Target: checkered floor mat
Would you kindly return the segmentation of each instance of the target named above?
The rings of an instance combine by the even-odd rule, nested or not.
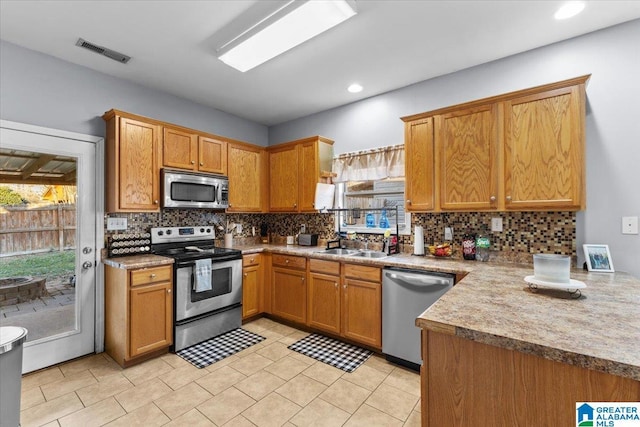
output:
[[[238,328],[213,338],[178,351],[176,354],[189,362],[199,368],[204,368],[216,362],[247,348],[264,340],[265,337],[250,332],[241,328]]]
[[[312,334],[290,345],[288,348],[295,351],[345,371],[352,372],[368,359],[373,353],[368,350],[327,337],[317,334]]]

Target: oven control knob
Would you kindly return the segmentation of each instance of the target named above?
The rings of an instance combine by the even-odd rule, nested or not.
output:
[[[170,229],[166,231],[167,236],[168,235],[171,235],[172,233],[172,229],[171,231]]]
[[[160,236],[162,236],[164,233],[161,229],[157,234]]]
[[[204,231],[204,228],[201,228],[200,231],[200,233],[204,233],[205,229]]]
[[[209,229],[208,227],[206,230],[207,233],[210,233],[211,231],[210,227]]]

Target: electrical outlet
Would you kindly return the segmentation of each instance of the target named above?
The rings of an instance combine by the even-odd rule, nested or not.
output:
[[[302,234],[306,233],[306,224],[301,224],[300,227],[300,233]]]
[[[494,232],[502,232],[503,230],[503,225],[502,218],[500,217],[494,217],[496,218],[491,218],[491,231]]]
[[[444,240],[447,241],[452,241],[453,239],[453,228],[451,227],[445,227],[444,232]]]
[[[638,218],[637,216],[634,216],[630,217],[622,217],[622,234],[638,234]]]
[[[242,224],[237,224],[235,229],[237,234],[240,235],[242,233],[243,229],[243,228]]]
[[[109,231],[122,230],[126,230],[127,228],[127,218],[120,218],[114,217],[116,218],[107,218],[107,230]]]

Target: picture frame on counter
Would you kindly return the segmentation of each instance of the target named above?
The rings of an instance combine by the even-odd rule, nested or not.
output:
[[[596,244],[583,244],[583,248],[588,271],[592,272],[614,272],[614,267],[608,245]]]

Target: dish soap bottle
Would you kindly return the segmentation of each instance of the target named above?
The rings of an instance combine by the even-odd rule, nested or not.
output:
[[[366,227],[371,228],[375,227],[375,219],[374,215],[370,212],[368,212],[365,217],[366,219]]]
[[[491,245],[490,240],[488,236],[486,227],[483,227],[480,233],[477,235],[475,243],[476,249],[476,260],[483,261],[485,262],[489,260],[490,250]]]
[[[464,234],[462,242],[463,258],[466,260],[476,260],[476,248],[475,237],[468,228],[465,234]]]
[[[389,223],[387,215],[386,209],[383,209],[381,213],[379,224],[379,227],[383,229],[385,229],[389,228]]]

